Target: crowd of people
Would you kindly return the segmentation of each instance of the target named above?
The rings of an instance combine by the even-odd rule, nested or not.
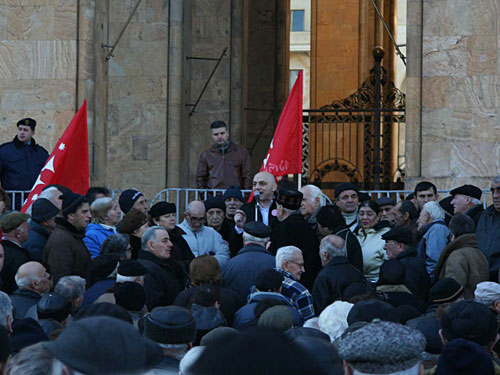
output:
[[[0,251],[0,369],[3,374],[187,374],[400,374],[500,374],[499,346],[500,298],[500,176],[491,181],[492,205],[483,210],[481,189],[472,185],[459,186],[441,201],[435,185],[424,180],[416,185],[414,192],[397,203],[387,196],[374,200],[351,183],[341,183],[335,188],[333,204],[328,204],[319,187],[310,184],[299,188],[286,179],[277,183],[273,175],[260,171],[251,180],[254,196],[248,203],[240,189],[244,173],[219,196],[214,195],[204,201],[192,201],[185,207],[164,200],[150,206],[145,195],[136,189],[125,189],[115,200],[106,187],[92,187],[82,196],[61,185],[48,185],[26,213],[5,210],[0,217],[1,240]],[[212,128],[216,145],[209,153],[232,152],[226,127],[218,124]],[[182,222],[177,222],[177,209],[182,210]],[[0,194],[4,203],[10,197]]]

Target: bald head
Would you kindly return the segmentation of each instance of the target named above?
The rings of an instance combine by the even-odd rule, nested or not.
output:
[[[344,257],[347,255],[344,247],[345,241],[341,237],[334,235],[328,235],[321,241],[319,254],[324,267],[332,258],[343,256]]]
[[[276,192],[277,186],[275,181],[275,177],[271,174],[267,172],[259,172],[254,176],[253,181],[253,188],[254,192],[258,192],[259,196],[260,202],[264,204],[270,202],[273,198],[275,190]]]
[[[190,202],[184,215],[185,219],[194,231],[200,230],[203,226],[205,222],[205,206],[203,202],[199,201]]]
[[[32,261],[33,262],[27,262],[20,266],[15,276],[16,283],[20,289],[26,289],[34,291],[40,294],[50,291],[51,287],[50,276],[47,272],[45,268],[41,263]]]

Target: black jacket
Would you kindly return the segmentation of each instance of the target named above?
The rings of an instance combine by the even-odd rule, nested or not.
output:
[[[490,205],[481,215],[476,230],[476,235],[479,246],[480,249],[489,261],[490,271],[490,281],[498,281],[498,273],[500,266],[500,212],[496,211],[493,205]]]
[[[243,205],[241,209],[246,215],[246,222],[257,221],[262,221],[262,216],[259,209],[257,209],[257,220],[255,217],[255,198],[252,201]],[[274,228],[279,223],[277,217],[272,215],[273,210],[276,210],[276,204],[275,200],[273,200],[269,210],[268,219],[269,227]]]
[[[483,205],[482,204],[478,204],[466,211],[465,214],[472,218],[475,224],[476,227],[476,229],[479,222],[479,219],[481,215],[484,211]]]
[[[1,243],[4,249],[4,264],[2,269],[0,273],[0,277],[2,281],[2,289],[6,294],[11,294],[17,289],[17,285],[15,281],[15,276],[19,267],[26,262],[30,261],[30,257],[28,252],[23,248],[15,243],[9,240],[3,239]]]
[[[146,305],[150,311],[157,306],[164,306],[171,305],[181,290],[182,285],[177,278],[174,268],[171,264],[174,260],[160,258],[148,251],[140,250],[138,254],[138,261],[147,268],[148,272],[145,277],[144,286],[146,297]]]
[[[40,294],[30,290],[26,289],[17,289],[10,297],[12,303],[14,319],[22,319],[26,317],[26,313],[32,306],[37,305],[41,298]]]
[[[23,244],[23,248],[27,250],[30,255],[30,258],[35,261],[42,262],[43,258],[43,250],[50,235],[50,232],[46,229],[39,223],[31,219],[30,228],[28,234],[28,240]]]
[[[173,245],[171,253],[171,257],[176,260],[183,265],[184,269],[188,272],[190,262],[195,258],[188,244],[182,235],[186,233],[179,227],[175,225],[175,228],[169,232],[170,239]]]
[[[396,258],[402,262],[405,268],[405,284],[412,294],[418,297],[425,302],[427,302],[431,283],[425,266],[421,260],[417,256],[417,251],[415,247],[408,247]]]
[[[242,234],[237,233],[234,227],[234,221],[231,221],[226,218],[225,217],[221,228],[218,232],[222,237],[228,244],[230,250],[230,254],[231,258],[234,257],[243,246],[243,241]]]
[[[406,305],[414,306],[421,314],[425,313],[427,304],[417,296],[413,295],[405,285],[379,285],[376,290],[377,293],[382,300],[385,301],[395,307]]]
[[[302,274],[300,282],[311,291],[315,278],[321,269],[321,260],[319,256],[319,242],[315,233],[300,213],[292,213],[290,216],[280,223],[273,231],[271,235],[271,251],[274,255],[280,247],[287,246],[295,246],[302,250],[304,262],[305,272]]]
[[[351,264],[346,257],[335,257],[327,263],[318,275],[314,283],[312,293],[315,311],[318,316],[330,304],[337,300],[341,300],[346,287],[355,282],[366,283],[363,273]]]

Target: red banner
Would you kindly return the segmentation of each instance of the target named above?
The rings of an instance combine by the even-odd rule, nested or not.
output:
[[[89,169],[88,146],[87,117],[87,111],[86,100],[72,120],[53,150],[31,190],[29,195],[21,210],[24,213],[38,197],[45,186],[53,184],[59,184],[68,187],[74,192],[84,195],[89,187]]]
[[[303,89],[303,79],[302,72],[300,70],[281,115],[267,154],[260,169],[260,172],[266,171],[272,174],[276,177],[291,174],[298,174],[302,173],[302,135]]]

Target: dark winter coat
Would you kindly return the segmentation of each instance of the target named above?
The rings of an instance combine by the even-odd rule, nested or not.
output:
[[[218,232],[222,237],[228,244],[230,251],[230,257],[234,257],[243,246],[243,241],[242,234],[237,233],[234,227],[234,221],[231,221],[226,218],[224,218],[221,228]]]
[[[56,218],[56,228],[51,234],[44,249],[44,260],[50,267],[50,271],[55,285],[61,277],[71,275],[76,275],[86,279],[88,286],[90,282],[91,260],[91,256],[83,241],[85,235],[85,231],[79,231],[64,218]]]
[[[23,264],[31,260],[28,252],[23,248],[19,245],[9,240],[3,239],[1,243],[4,249],[4,264],[2,269],[0,273],[0,277],[2,281],[2,289],[5,293],[10,294],[17,289],[17,285],[15,281],[15,276],[19,267]]]
[[[262,246],[254,244],[248,244],[239,251],[236,256],[228,261],[224,266],[222,272],[222,276],[224,281],[224,285],[231,289],[245,302],[251,287],[255,284],[256,278],[261,271],[274,268],[275,264],[275,258]]]
[[[476,235],[480,250],[481,250],[486,257],[489,263],[490,280],[497,281],[498,279],[498,273],[500,266],[500,212],[495,210],[494,206],[490,205],[481,215],[476,230]]]
[[[465,214],[472,218],[475,224],[476,228],[477,228],[481,214],[484,212],[484,209],[482,204],[478,204],[466,211]]]
[[[175,228],[168,232],[170,237],[170,241],[172,242],[173,246],[171,252],[171,257],[176,260],[181,264],[182,264],[187,274],[188,272],[190,263],[195,257],[192,252],[187,242],[183,237],[184,231],[179,227],[175,225]]]
[[[335,301],[341,300],[346,287],[355,282],[366,283],[363,273],[349,262],[346,257],[335,257],[327,263],[318,275],[314,283],[312,293],[315,311],[318,316],[329,305]]]
[[[402,262],[405,268],[405,285],[411,292],[422,300],[426,302],[428,301],[430,286],[430,278],[423,262],[417,256],[417,251],[415,247],[408,247],[396,258]]]
[[[357,268],[362,272],[364,271],[363,264],[363,256],[361,246],[356,236],[352,233],[350,229],[346,228],[338,228],[333,230],[332,234],[341,237],[346,243],[347,257],[350,263]]]
[[[469,299],[473,299],[475,290],[478,283],[489,280],[489,264],[484,254],[479,250],[477,240],[475,234],[465,234],[460,236],[450,243],[447,246],[443,251],[438,261],[435,271],[435,280],[447,277],[451,277],[461,284],[464,288],[464,298]]]
[[[82,308],[90,304],[92,304],[101,296],[106,293],[109,288],[113,286],[116,282],[115,278],[106,278],[95,283],[89,288],[86,290],[82,304],[79,308]]]
[[[394,307],[405,305],[409,305],[414,307],[423,314],[426,310],[426,302],[425,302],[416,296],[411,293],[408,288],[404,285],[379,285],[376,289],[377,294],[381,297],[381,299],[390,304]]]
[[[39,223],[31,219],[30,228],[28,234],[28,240],[23,244],[23,248],[27,250],[30,255],[31,260],[39,262],[42,262],[43,258],[43,250],[50,235],[50,232],[46,229]]]
[[[292,213],[275,228],[271,235],[271,251],[274,255],[280,247],[287,246],[295,246],[301,249],[303,255],[305,272],[302,274],[300,282],[311,291],[314,280],[321,270],[321,260],[319,256],[319,242],[315,233],[300,213]]]
[[[36,143],[33,138],[29,146],[20,141],[16,136],[12,142],[5,143],[0,146],[0,178],[1,186],[6,190],[30,190],[35,182],[49,156],[48,152],[41,146]]]
[[[148,251],[140,250],[138,256],[138,261],[147,268],[148,272],[145,277],[144,286],[146,297],[146,305],[150,311],[157,306],[166,306],[171,305],[183,286],[178,280],[175,269],[172,265],[175,260],[169,259],[164,259],[160,258]]]
[[[13,308],[13,313],[14,319],[21,319],[25,318],[28,311],[32,306],[37,305],[41,298],[41,295],[33,291],[26,289],[17,289],[10,297]]]

